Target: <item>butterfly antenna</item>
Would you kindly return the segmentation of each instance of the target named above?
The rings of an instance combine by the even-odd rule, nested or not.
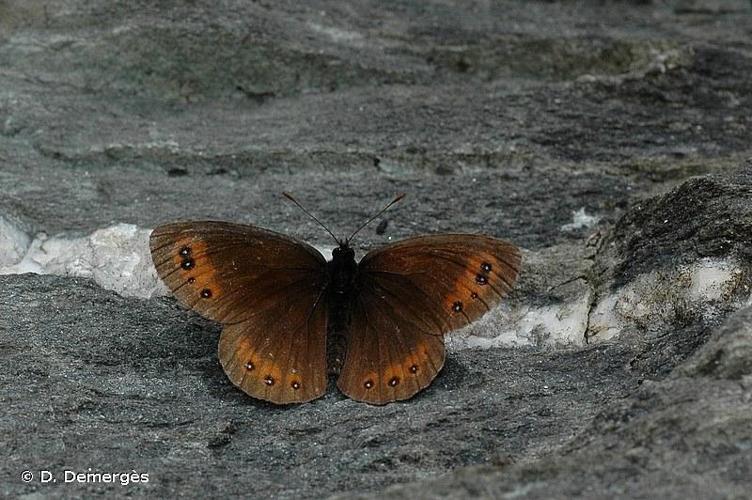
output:
[[[380,216],[392,206],[403,199],[405,197],[405,193],[400,193],[389,203],[381,210],[375,215],[368,220],[352,233],[345,241],[347,243],[352,240],[355,235],[365,227]]]
[[[319,224],[335,241],[339,246],[340,241],[323,223],[307,210],[290,194],[286,192],[282,192],[283,196],[284,196],[294,203],[306,214]]]

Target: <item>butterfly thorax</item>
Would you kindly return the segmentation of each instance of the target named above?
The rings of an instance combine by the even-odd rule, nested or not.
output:
[[[329,274],[329,286],[332,293],[339,295],[348,295],[353,292],[357,274],[357,266],[353,249],[349,247],[347,243],[341,243],[339,247],[335,248],[332,253],[332,260],[327,263]]]

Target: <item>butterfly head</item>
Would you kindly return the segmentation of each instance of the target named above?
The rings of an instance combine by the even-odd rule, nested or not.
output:
[[[339,260],[354,260],[355,256],[354,250],[349,246],[349,240],[339,240],[338,242],[339,246],[334,248],[332,252],[332,258]]]

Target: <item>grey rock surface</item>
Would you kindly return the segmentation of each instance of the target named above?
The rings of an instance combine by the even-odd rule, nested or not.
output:
[[[65,468],[149,472],[151,480],[146,488],[129,488],[130,492],[164,497],[201,492],[298,497],[320,497],[338,491],[376,490],[392,483],[433,475],[454,468],[527,453],[541,454],[569,440],[598,410],[637,388],[637,376],[627,371],[630,349],[620,345],[605,345],[572,352],[542,352],[531,349],[464,350],[451,356],[445,369],[430,388],[409,402],[372,407],[344,398],[332,388],[327,396],[312,403],[291,407],[277,407],[248,398],[229,382],[215,358],[219,329],[209,322],[184,312],[170,300],[139,301],[103,292],[89,282],[57,277],[27,275],[17,278],[1,277],[9,301],[3,310],[13,322],[4,326],[3,355],[10,370],[3,371],[3,448],[10,451],[3,473],[7,475],[6,492],[18,492],[23,486],[15,476],[33,464],[52,470]],[[86,488],[67,487],[47,488],[43,493],[55,495],[101,491],[123,492],[121,485],[93,486]]]
[[[676,371],[676,376],[708,376],[720,379],[739,380],[743,385],[748,385],[752,371],[752,356],[750,352],[752,345],[752,308],[747,307],[732,316],[725,325],[721,328]]]
[[[752,299],[752,212],[752,4],[744,1],[687,1],[471,2],[451,1],[109,2],[102,0],[0,0],[0,269],[17,270],[35,254],[32,268],[57,275],[0,274],[0,450],[0,496],[12,498],[205,497],[570,498],[746,498],[752,490]],[[290,190],[337,234],[348,233],[397,192],[409,193],[381,235],[371,226],[358,236],[358,252],[415,234],[443,231],[484,232],[521,245],[526,263],[516,290],[496,314],[452,338],[446,367],[432,385],[410,401],[375,408],[350,401],[334,390],[311,404],[280,408],[253,400],[231,386],[215,358],[219,326],[179,307],[172,298],[149,297],[158,286],[134,248],[149,228],[174,219],[219,218],[261,225],[327,247],[326,234],[278,194]],[[65,482],[64,471],[87,472],[149,473],[149,483]],[[111,246],[92,246],[92,234],[113,234]],[[40,483],[42,470],[55,472],[58,482]],[[123,238],[121,226],[138,236]]]

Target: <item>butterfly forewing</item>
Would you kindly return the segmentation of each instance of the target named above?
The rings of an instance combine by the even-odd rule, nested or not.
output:
[[[359,291],[352,314],[352,320],[347,337],[347,350],[338,385],[345,394],[356,399],[378,404],[408,398],[429,384],[441,368],[444,358],[443,335],[480,317],[495,305],[510,291],[518,276],[521,262],[520,251],[511,243],[485,236],[461,234],[449,234],[411,238],[371,252],[359,263],[358,286]],[[378,340],[369,339],[370,334],[376,336]]]
[[[297,285],[316,283],[324,286],[326,277],[325,260],[319,252],[308,245],[283,235],[252,226],[211,221],[173,223],[160,226],[153,231],[150,238],[150,245],[153,261],[160,277],[183,304],[209,318],[225,324],[243,321],[253,316]]]
[[[438,321],[445,327],[440,333],[445,333],[465,325],[486,313],[511,291],[518,276],[521,263],[521,255],[517,247],[505,241],[482,235],[460,234],[443,234],[410,238],[368,253],[362,260],[359,266],[360,273],[367,278],[375,278],[384,288],[400,290],[400,297],[410,296],[409,305],[415,310],[421,311],[425,317]],[[393,302],[398,306],[400,301],[388,298],[395,294],[387,294],[385,300]]]
[[[208,318],[221,322],[224,326],[219,348],[220,360],[229,378],[249,395],[278,403],[306,401],[322,395],[326,387],[326,312],[323,297],[327,277],[325,258],[311,246],[283,235],[252,226],[219,222],[205,221],[166,224],[155,229],[150,238],[152,257],[159,275],[182,303]]]

